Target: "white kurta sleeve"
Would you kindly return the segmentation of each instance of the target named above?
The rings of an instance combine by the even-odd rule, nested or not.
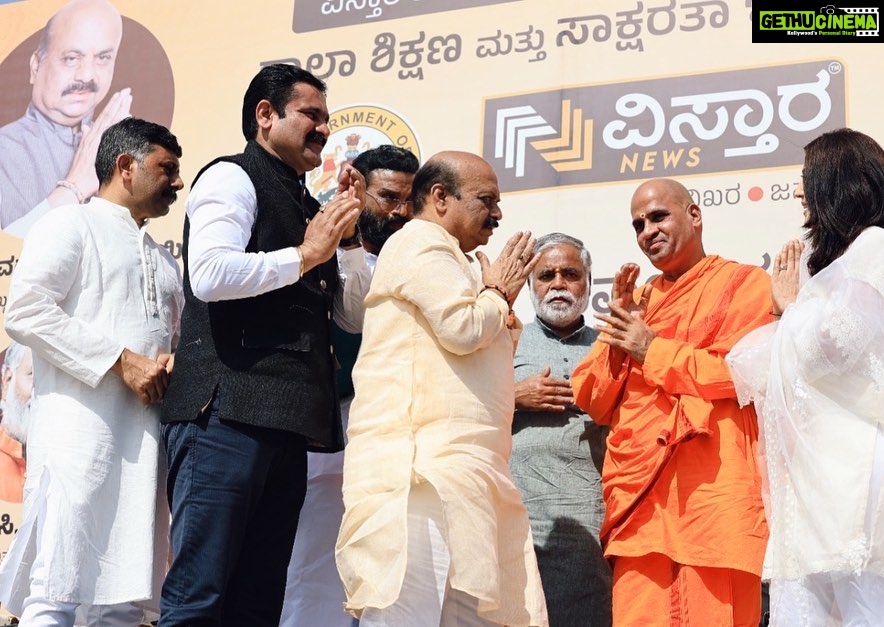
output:
[[[725,358],[731,372],[738,401],[742,408],[753,402],[763,399],[766,389],[771,357],[771,343],[779,322],[775,322],[755,329],[738,341]]]
[[[336,323],[345,331],[351,333],[361,333],[364,319],[364,299],[369,289],[372,277],[372,273],[365,256],[364,248],[359,247],[351,250],[338,249],[337,254],[339,266],[340,286],[335,295],[334,308],[334,315]]]
[[[20,259],[13,273],[5,315],[5,328],[11,338],[29,347],[53,365],[94,388],[120,356],[124,347],[87,320],[73,317],[63,308],[70,296],[80,292],[81,269],[84,256],[98,254],[93,248],[85,246],[85,226],[74,213],[64,211],[69,207],[61,207],[34,225],[25,241]]]
[[[221,162],[207,169],[194,186],[185,204],[190,224],[188,261],[192,288],[195,296],[205,302],[253,297],[297,282],[300,276],[300,259],[294,247],[267,252],[245,252],[251,236],[257,210],[255,188],[245,171],[233,163]]]

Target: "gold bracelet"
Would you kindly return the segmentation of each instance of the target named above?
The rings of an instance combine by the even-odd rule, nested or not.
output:
[[[304,259],[303,253],[300,246],[296,246],[295,249],[298,255],[299,259],[299,279],[303,277],[305,272]]]

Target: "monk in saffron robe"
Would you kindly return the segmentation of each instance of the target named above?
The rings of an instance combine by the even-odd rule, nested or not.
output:
[[[725,358],[730,348],[749,331],[771,321],[770,278],[761,268],[739,264],[703,252],[701,211],[682,184],[669,179],[656,179],[641,184],[631,200],[632,223],[639,247],[662,274],[638,290],[635,286],[640,268],[627,262],[615,276],[609,315],[595,315],[602,323],[597,343],[571,377],[576,401],[598,423],[611,425],[602,477],[606,516],[600,534],[606,555],[613,565],[613,616],[615,625],[694,625],[698,626],[759,625],[761,603],[761,569],[767,536],[756,457],[757,425],[753,407],[740,408]]]

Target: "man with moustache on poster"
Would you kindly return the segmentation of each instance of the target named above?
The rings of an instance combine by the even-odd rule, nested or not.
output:
[[[362,309],[362,296],[348,293],[352,277],[367,270],[354,225],[366,200],[363,175],[350,167],[341,172],[335,197],[321,207],[304,186],[304,175],[321,164],[321,152],[330,133],[325,84],[307,71],[289,64],[264,66],[251,80],[242,100],[242,130],[246,143],[243,153],[218,158],[200,170],[187,201],[183,243],[186,303],[175,372],[163,404],[163,436],[170,470],[167,491],[172,510],[173,561],[163,587],[160,625],[278,625],[281,614],[288,566],[306,489],[307,451],[336,452],[343,447],[331,327],[332,317],[354,330],[348,314]]]
[[[600,550],[599,533],[604,516],[601,476],[608,427],[599,425],[575,405],[569,381],[572,370],[586,355],[599,333],[585,324],[583,314],[589,304],[592,256],[579,239],[558,232],[539,237],[533,250],[539,259],[528,279],[528,287],[536,315],[535,322],[525,325],[514,357],[516,386],[512,457],[509,464],[528,511],[551,627],[611,627],[611,570]]]
[[[342,610],[345,596],[335,563],[334,548],[344,508],[341,494],[343,475],[343,452],[331,454],[308,453],[308,473],[306,498],[301,514],[288,574],[286,597],[279,627],[311,627],[315,625],[348,627],[353,620]],[[358,220],[358,228],[368,267],[373,273],[378,254],[390,236],[402,228],[413,216],[412,181],[419,166],[418,159],[408,150],[390,145],[382,145],[358,155],[351,164],[366,178],[366,204]],[[334,339],[336,354],[341,367],[337,372],[337,382],[343,423],[345,430],[353,394],[352,371],[361,341],[361,333],[348,333],[335,324]]]
[[[94,195],[99,187],[94,168],[96,154],[101,135],[108,127],[129,115],[132,98],[129,89],[123,89],[112,96],[100,114],[95,115],[95,106],[105,98],[110,86],[122,33],[122,19],[116,8],[106,0],[72,0],[51,17],[42,32],[37,49],[30,57],[31,102],[23,116],[0,129],[0,229],[21,237],[33,223],[51,208],[63,204],[82,203]]]

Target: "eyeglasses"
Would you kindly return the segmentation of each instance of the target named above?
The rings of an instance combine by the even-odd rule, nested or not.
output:
[[[366,191],[366,195],[371,197],[380,205],[390,212],[395,212],[400,206],[404,206],[407,211],[413,209],[413,201],[409,200],[403,201],[396,198],[381,196],[380,197]]]

